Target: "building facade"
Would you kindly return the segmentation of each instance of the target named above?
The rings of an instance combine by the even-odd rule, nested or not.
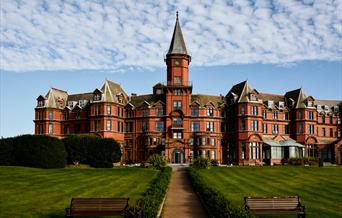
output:
[[[167,78],[166,83],[157,83],[153,88],[153,93],[148,95],[127,94],[121,86],[107,79],[100,89],[96,88],[93,92],[78,94],[70,94],[62,90],[51,88],[45,96],[41,95],[37,98],[37,105],[35,109],[35,134],[46,134],[61,138],[73,134],[95,134],[99,136],[112,138],[118,141],[121,145],[123,153],[123,161],[143,162],[147,160],[148,156],[154,153],[163,154],[170,163],[186,163],[199,156],[207,157],[222,163],[231,163],[243,165],[251,165],[263,163],[274,164],[290,158],[301,157],[319,157],[328,162],[342,164],[341,113],[342,101],[320,100],[315,99],[311,96],[306,96],[302,89],[293,90],[281,95],[261,93],[254,89],[245,81],[233,86],[228,92],[226,96],[213,96],[202,94],[192,94],[192,85],[189,79],[189,65],[192,57],[188,54],[177,15],[170,47],[164,61],[167,67]]]

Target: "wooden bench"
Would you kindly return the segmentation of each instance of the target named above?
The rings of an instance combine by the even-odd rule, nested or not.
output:
[[[245,208],[251,212],[252,214],[259,215],[264,215],[287,214],[296,214],[298,218],[299,217],[305,217],[305,207],[301,205],[299,200],[299,196],[289,196],[267,197],[253,197],[247,196],[249,197],[244,197],[245,204]]]
[[[72,198],[70,208],[66,208],[65,217],[82,216],[126,216],[126,210],[128,206],[128,202],[129,198]]]

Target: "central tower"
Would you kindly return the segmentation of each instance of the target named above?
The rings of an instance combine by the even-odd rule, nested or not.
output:
[[[173,34],[170,46],[165,60],[167,67],[167,85],[177,85],[188,86],[189,84],[188,70],[188,66],[191,60],[191,58],[187,51],[183,37],[183,36],[179,22],[178,13],[177,11],[177,16]]]
[[[191,116],[190,105],[192,90],[192,86],[189,81],[188,66],[191,60],[191,58],[187,51],[179,22],[178,13],[177,11],[177,17],[169,49],[166,55],[165,61],[167,66],[167,83],[165,88],[166,104],[166,126],[167,128],[165,154],[167,159],[174,163],[181,163],[188,162],[191,155],[189,142],[190,138],[190,118]]]

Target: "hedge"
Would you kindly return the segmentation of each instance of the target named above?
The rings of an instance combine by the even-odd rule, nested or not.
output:
[[[154,179],[149,187],[143,195],[143,197],[137,200],[136,203],[128,208],[128,217],[147,218],[156,218],[161,204],[165,196],[171,176],[172,170],[170,167],[164,167],[159,173],[156,179]]]
[[[3,165],[10,165],[31,167],[44,168],[64,168],[66,161],[66,153],[64,145],[59,139],[53,137],[42,135],[22,135],[15,137],[11,138],[1,139],[0,150],[1,150],[0,159],[1,159],[0,164]]]
[[[96,136],[90,135],[72,135],[63,139],[68,155],[67,158],[68,163],[80,163],[89,164],[94,167],[101,168],[109,168],[113,167],[112,163],[120,161],[121,155],[120,145],[113,139],[107,138],[101,138]]]
[[[203,203],[211,217],[219,218],[246,217],[254,217],[249,212],[242,207],[234,207],[226,197],[220,192],[215,189],[209,184],[207,184],[204,180],[199,174],[197,170],[189,166],[188,170],[191,183],[195,190],[198,194]]]

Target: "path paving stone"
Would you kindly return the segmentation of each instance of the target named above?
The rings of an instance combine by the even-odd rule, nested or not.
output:
[[[171,179],[168,190],[167,195],[162,214],[162,218],[205,218],[209,217],[200,202],[191,185],[186,171],[184,167],[176,167],[172,173]]]

